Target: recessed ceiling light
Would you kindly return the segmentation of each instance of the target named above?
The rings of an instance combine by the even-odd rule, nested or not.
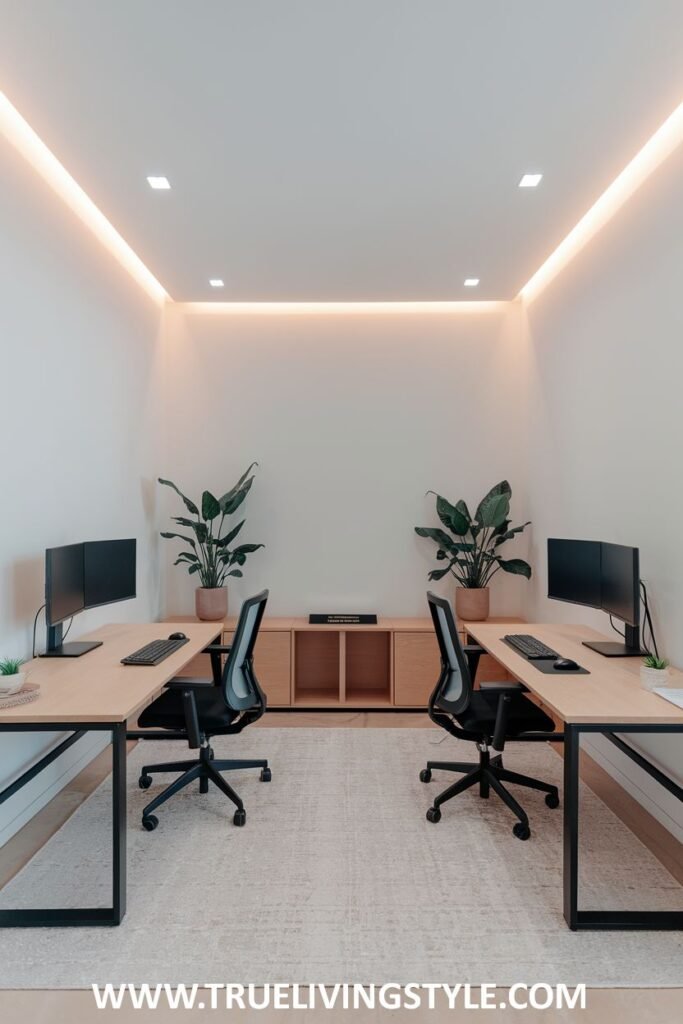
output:
[[[525,173],[519,182],[518,187],[523,188],[536,188],[544,176],[540,173]]]
[[[171,188],[169,180],[164,176],[148,176],[147,180],[151,188],[155,190],[168,190]]]
[[[224,280],[216,278],[211,278],[213,279],[209,279],[209,283],[212,288],[224,288]]]
[[[480,282],[480,278],[466,278],[464,281],[464,287],[474,287],[478,286]]]

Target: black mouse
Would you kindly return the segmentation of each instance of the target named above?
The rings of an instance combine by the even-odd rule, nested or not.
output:
[[[188,639],[186,635],[182,632],[178,631],[170,634],[168,638],[170,640],[184,640]]]
[[[580,668],[577,662],[571,659],[559,658],[553,663],[553,669],[560,671],[567,671],[576,670]]]

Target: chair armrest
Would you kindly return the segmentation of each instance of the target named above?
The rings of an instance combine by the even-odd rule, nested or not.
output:
[[[507,692],[511,694],[526,692],[526,688],[521,683],[514,681],[482,681],[479,685],[480,691],[486,691],[496,693],[502,693]]]
[[[474,654],[481,655],[485,653],[485,649],[477,644],[468,644],[463,647],[463,651],[465,655]]]
[[[510,691],[499,694],[496,717],[492,741],[492,745],[495,750],[500,751],[504,750],[507,727],[508,712],[512,697]]]
[[[474,644],[468,644],[463,647],[463,651],[466,658],[472,683],[474,684],[478,668],[480,656],[485,653],[484,649],[478,645]]]
[[[211,679],[206,678],[188,677],[179,676],[171,679],[165,685],[165,689],[179,690],[187,688],[203,688],[214,685]]]
[[[230,652],[232,645],[216,644],[211,644],[203,649],[202,653],[213,654],[226,654]]]

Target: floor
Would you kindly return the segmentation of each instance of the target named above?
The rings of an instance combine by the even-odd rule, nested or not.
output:
[[[0,888],[21,868],[100,783],[110,770],[109,754],[105,752],[97,758],[4,847],[0,873]],[[683,989],[593,989],[588,992],[587,1008],[580,1017],[589,1024],[603,1022],[668,1024],[683,1019]],[[678,852],[660,831],[661,827],[593,762],[585,757],[581,776],[639,836],[679,880],[683,882],[683,866]],[[29,1019],[37,1024],[67,1018],[75,1024],[93,1019],[94,1002],[88,991],[17,991],[0,991],[0,1018],[8,1024]],[[272,712],[259,724],[260,728],[332,725],[351,728],[396,727],[435,728],[423,713],[325,712]],[[576,1012],[553,1009],[548,1011],[491,1010],[488,1015],[499,1021],[533,1019],[540,1022],[570,1020]],[[118,1021],[145,1019],[153,1013],[125,1007],[118,1011],[96,1011],[97,1019],[106,1020],[115,1013]],[[442,1019],[456,1022],[464,1018],[467,1011],[453,1011],[436,1009],[429,1017],[437,1023]],[[196,1011],[169,1011],[157,1010],[153,1019],[181,1021],[191,1012],[196,1019]],[[256,1011],[235,1011],[221,1015],[247,1022],[256,1017]],[[383,1021],[389,1011],[363,1012],[363,1021]],[[265,1024],[270,1020],[282,1019],[282,1013],[258,1011],[258,1019]],[[290,1011],[287,1020],[312,1019],[304,1012]],[[391,1012],[393,1021],[407,1019],[410,1011]],[[342,1016],[331,1010],[325,1016],[332,1024]],[[497,990],[501,999],[505,990]]]

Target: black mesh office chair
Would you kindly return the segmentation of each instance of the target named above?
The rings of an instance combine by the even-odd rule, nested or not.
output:
[[[199,780],[200,793],[207,793],[211,781],[236,805],[233,821],[236,826],[243,826],[246,822],[246,813],[241,799],[220,773],[229,770],[261,767],[261,781],[270,781],[271,773],[267,760],[216,760],[209,741],[215,735],[236,734],[260,718],[266,710],[266,699],[253,671],[253,651],[268,597],[267,589],[243,603],[231,645],[212,644],[204,650],[211,655],[213,682],[179,677],[170,681],[165,692],[142,713],[137,724],[142,728],[158,727],[166,732],[146,734],[130,734],[142,739],[185,739],[191,749],[199,749],[199,758],[194,760],[147,765],[142,770],[139,779],[140,788],[146,789],[151,785],[153,772],[180,772],[184,773],[150,802],[143,810],[142,826],[149,831],[155,830],[159,820],[152,812],[176,793],[195,780]],[[221,669],[221,657],[227,653],[225,664]]]
[[[491,758],[489,748],[502,752],[507,740],[544,741],[563,738],[554,731],[553,720],[525,697],[521,684],[510,682],[482,683],[480,689],[474,690],[473,683],[482,648],[472,645],[463,649],[460,643],[454,615],[449,602],[428,591],[427,596],[440,650],[442,671],[429,702],[429,716],[438,725],[456,737],[476,743],[479,753],[479,763],[429,761],[420,775],[421,782],[430,783],[433,769],[464,773],[463,777],[437,796],[427,814],[427,820],[436,824],[441,818],[441,805],[478,783],[480,797],[488,798],[491,787],[519,819],[512,829],[518,839],[527,840],[531,834],[527,814],[502,783],[506,782],[546,792],[546,805],[552,808],[559,807],[558,787],[505,769],[500,752]]]

